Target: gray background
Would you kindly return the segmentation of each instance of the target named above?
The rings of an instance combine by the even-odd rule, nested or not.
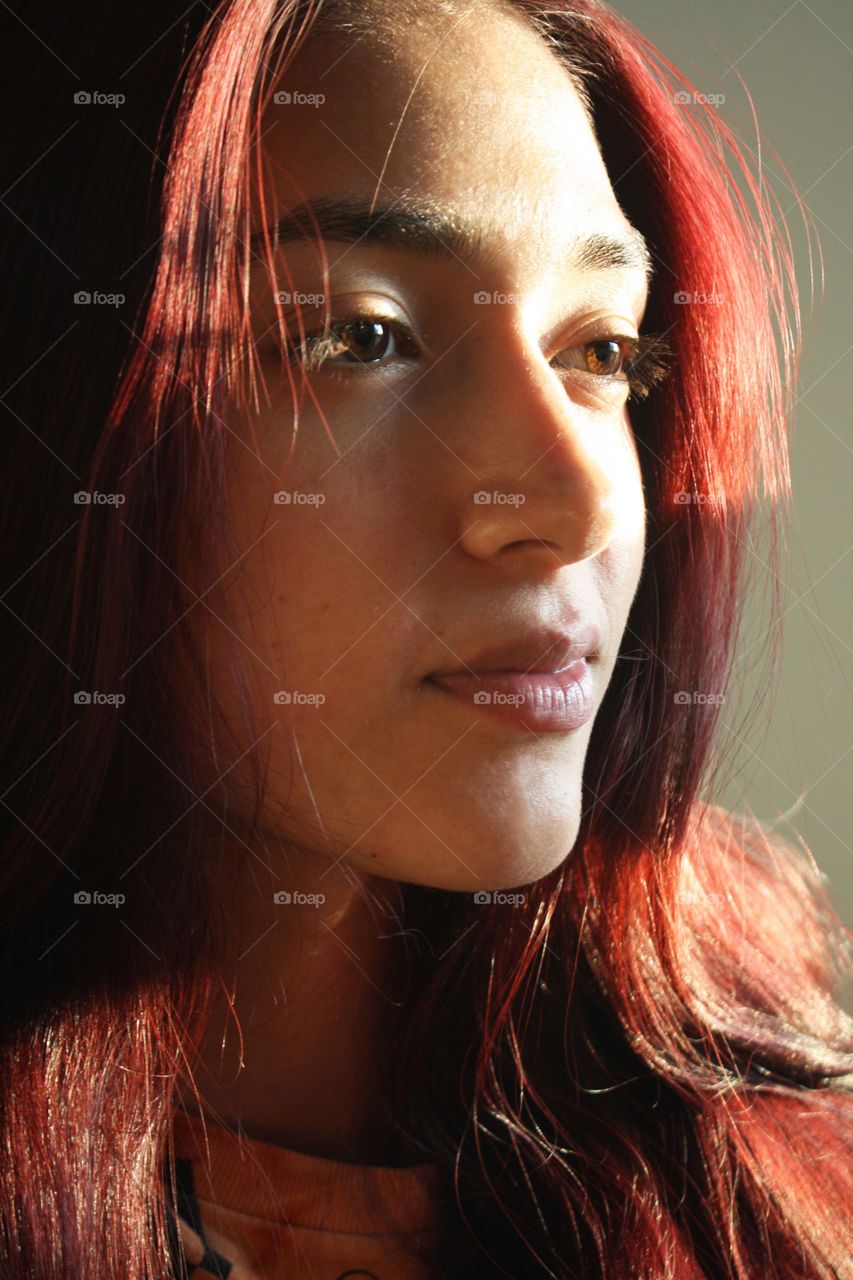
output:
[[[773,707],[744,727],[743,712],[766,673],[768,580],[761,549],[734,673],[742,693],[732,688],[723,724],[727,781],[711,797],[729,810],[750,810],[793,840],[804,840],[827,879],[830,895],[846,924],[853,924],[853,858],[850,847],[851,783],[851,592],[850,588],[851,354],[849,330],[853,233],[851,229],[851,72],[853,68],[853,7],[848,0],[748,0],[611,0],[612,7],[636,26],[703,93],[727,96],[720,110],[724,121],[755,151],[755,127],[741,77],[755,106],[766,179],[783,203],[795,251],[805,338],[791,455],[793,507],[780,560],[784,617],[779,675]],[[807,236],[790,186],[779,170],[780,159],[803,198],[824,258],[824,281],[815,252],[813,303]]]

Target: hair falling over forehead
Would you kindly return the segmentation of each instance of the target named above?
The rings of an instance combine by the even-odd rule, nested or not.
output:
[[[699,797],[721,768],[716,706],[677,704],[677,689],[727,689],[745,585],[750,528],[761,499],[771,502],[771,564],[789,486],[787,447],[799,338],[792,254],[783,218],[745,150],[710,106],[679,110],[673,95],[693,86],[634,29],[598,0],[500,3],[533,24],[582,89],[619,204],[658,259],[645,320],[673,351],[670,378],[632,408],[648,511],[648,551],[624,646],[588,744],[581,829],[571,857],[508,912],[453,893],[402,886],[404,925],[428,941],[416,956],[388,1111],[415,1158],[440,1164],[459,1199],[440,1275],[670,1280],[837,1280],[850,1272],[853,1033],[833,994],[850,970],[849,938],[832,912],[812,857],[750,819],[727,817]],[[184,620],[189,605],[168,568],[188,531],[181,516],[192,485],[220,494],[228,405],[258,406],[265,392],[251,343],[247,286],[254,199],[260,226],[276,222],[264,200],[261,114],[304,41],[337,29],[393,44],[395,23],[464,14],[464,5],[227,0],[211,10],[196,5],[164,36],[147,5],[123,13],[94,2],[57,21],[67,62],[96,84],[150,47],[134,130],[116,131],[118,154],[79,144],[87,198],[69,191],[60,213],[33,195],[28,219],[52,245],[72,234],[102,271],[125,269],[136,320],[116,339],[89,345],[78,325],[8,403],[91,488],[126,494],[123,508],[95,526],[89,507],[67,538],[58,521],[78,483],[38,443],[23,445],[8,518],[20,544],[59,548],[31,569],[31,554],[13,571],[15,608],[45,643],[10,669],[27,673],[7,691],[8,777],[18,778],[4,832],[4,943],[8,972],[0,1049],[3,1149],[0,1272],[33,1280],[116,1275],[135,1280],[170,1274],[169,1118],[179,1079],[190,1079],[224,924],[207,879],[218,851],[209,812],[189,803],[172,657],[181,650],[204,672]],[[73,931],[68,875],[107,884],[145,850],[145,863],[119,931],[105,921]],[[12,284],[32,327],[60,311],[68,280],[27,290],[24,264],[11,255]],[[133,734],[107,714],[69,715],[75,686],[127,690]],[[46,138],[37,181],[67,186],[48,143],[64,126],[46,91]],[[100,220],[91,193],[108,190],[119,170],[127,179],[126,219]],[[273,282],[288,288],[286,261],[268,242],[259,251]],[[680,290],[718,292],[737,306],[680,306]],[[27,45],[27,78],[47,84],[57,71]],[[292,376],[294,431],[309,385]],[[256,813],[263,809],[263,761],[256,761]],[[23,174],[32,158],[17,141],[14,170]],[[204,833],[205,858],[190,857]]]

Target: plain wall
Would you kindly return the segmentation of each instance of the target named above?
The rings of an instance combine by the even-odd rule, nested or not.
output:
[[[847,924],[853,924],[853,854],[850,847],[851,789],[851,574],[851,355],[849,299],[853,296],[853,248],[851,170],[851,72],[853,68],[853,5],[839,0],[748,0],[617,0],[611,6],[631,22],[704,93],[726,95],[719,109],[726,123],[756,151],[756,129],[740,75],[753,101],[760,135],[765,179],[782,201],[795,250],[805,340],[791,453],[793,508],[780,564],[785,612],[779,674],[771,715],[765,712],[745,730],[739,719],[756,689],[767,644],[768,572],[758,545],[756,590],[750,595],[735,671],[743,677],[740,697],[734,687],[726,707],[723,737],[732,751],[728,782],[711,797],[732,811],[748,809],[792,838],[805,840],[828,883],[830,895]],[[803,198],[813,225],[814,304],[806,233],[790,186],[779,171],[779,158]],[[814,232],[823,252],[825,278],[822,290]]]

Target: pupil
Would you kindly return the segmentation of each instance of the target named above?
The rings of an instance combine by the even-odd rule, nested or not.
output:
[[[618,361],[620,354],[619,344],[612,340],[596,343],[594,347],[595,355],[595,359],[601,364],[606,366],[615,359]]]
[[[378,322],[366,320],[356,322],[348,327],[351,335],[358,350],[357,355],[381,355],[384,344],[384,326]],[[379,351],[375,349],[378,342]]]

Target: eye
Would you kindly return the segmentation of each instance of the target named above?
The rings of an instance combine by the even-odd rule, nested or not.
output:
[[[579,370],[597,380],[611,384],[626,384],[631,398],[645,399],[651,389],[669,375],[673,355],[672,350],[659,333],[636,336],[611,335],[584,343],[560,353],[553,363],[562,368]]]
[[[332,320],[326,328],[315,330],[307,334],[302,342],[287,342],[291,359],[302,363],[306,369],[315,370],[322,366],[360,366],[381,364],[395,358],[416,356],[419,350],[411,335],[400,323],[384,317],[360,315],[339,320]]]
[[[617,377],[622,371],[628,357],[626,350],[627,340],[616,338],[608,338],[587,343],[560,354],[559,363],[565,355],[571,356],[580,352],[580,366],[586,371],[600,376]]]
[[[330,319],[328,326],[308,332],[301,342],[288,338],[287,351],[291,363],[300,363],[308,372],[323,368],[330,372],[353,373],[387,365],[401,359],[418,358],[419,347],[409,330],[399,322],[386,316],[362,314]],[[568,370],[577,370],[599,383],[613,386],[627,384],[630,398],[644,399],[653,387],[669,375],[673,353],[661,334],[647,334],[642,336],[607,335],[561,352],[553,363]]]

